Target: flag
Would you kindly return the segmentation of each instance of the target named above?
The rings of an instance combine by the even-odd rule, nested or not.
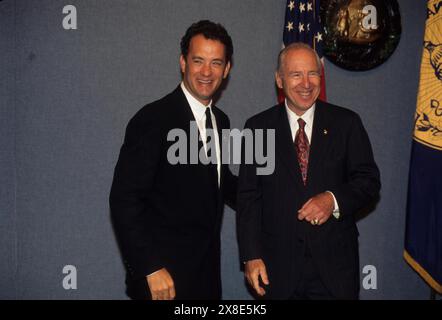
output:
[[[324,29],[321,23],[320,14],[320,0],[287,0],[283,36],[283,48],[293,42],[302,42],[307,44],[313,48],[318,54],[322,61],[321,80],[321,90],[319,98],[324,101],[326,101],[326,96],[324,70],[324,60],[322,50],[322,46],[324,35]],[[278,95],[278,99],[281,104],[284,100],[284,96],[281,90]]]
[[[429,0],[427,4],[427,16],[420,73],[420,77],[416,110],[414,121],[414,130],[411,155],[409,178],[404,258],[436,292],[442,293],[442,0]]]

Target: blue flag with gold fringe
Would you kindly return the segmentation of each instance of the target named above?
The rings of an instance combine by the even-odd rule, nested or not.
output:
[[[427,4],[427,15],[424,44],[420,73],[420,77],[411,155],[408,192],[407,217],[404,258],[437,293],[442,293],[442,0],[429,0]]]

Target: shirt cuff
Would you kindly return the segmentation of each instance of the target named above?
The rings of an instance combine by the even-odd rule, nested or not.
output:
[[[339,219],[340,215],[339,206],[336,199],[334,195],[331,191],[325,191],[331,194],[333,198],[334,202],[334,208],[332,214],[336,219]]]

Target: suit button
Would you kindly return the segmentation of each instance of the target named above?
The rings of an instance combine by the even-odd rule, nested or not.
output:
[[[302,238],[298,238],[298,242],[300,243],[304,243],[304,239]]]

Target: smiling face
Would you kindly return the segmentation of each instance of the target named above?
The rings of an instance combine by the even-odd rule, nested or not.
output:
[[[208,105],[213,96],[221,84],[223,79],[227,78],[230,68],[230,62],[226,62],[225,47],[220,41],[216,40],[206,39],[202,34],[198,34],[191,39],[187,56],[180,55],[180,65],[183,76],[183,81],[186,88],[196,99],[205,105]]]
[[[288,106],[295,113],[300,116],[306,112],[315,102],[319,95],[321,81],[320,66],[318,66],[315,54],[309,50],[302,48],[288,50],[282,58],[280,68],[275,75],[277,86],[282,89],[286,97]]]

